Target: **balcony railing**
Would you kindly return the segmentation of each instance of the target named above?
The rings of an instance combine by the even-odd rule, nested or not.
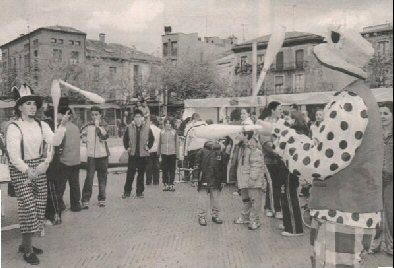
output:
[[[270,70],[270,71],[275,72],[290,71],[303,70],[308,67],[308,62],[306,61],[295,61],[291,62],[285,62],[282,64],[277,64],[275,63],[271,65]],[[241,66],[240,64],[237,64],[235,68],[235,74],[248,74],[252,73],[252,65],[250,64],[246,63]],[[264,64],[265,63],[259,63],[261,64],[257,64],[257,72],[258,74],[262,71]]]

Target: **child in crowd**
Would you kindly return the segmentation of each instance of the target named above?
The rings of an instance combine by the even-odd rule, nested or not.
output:
[[[220,193],[226,181],[226,166],[224,158],[224,154],[221,150],[221,147],[219,143],[215,141],[209,141],[204,144],[204,148],[199,151],[196,156],[196,173],[199,179],[197,188],[198,192],[199,225],[203,226],[207,225],[206,217],[208,205],[208,200],[210,201],[210,206],[212,217],[212,221],[217,224],[222,224],[223,220],[219,217],[220,209]],[[209,199],[208,199],[207,194],[209,195]]]
[[[238,162],[237,175],[238,186],[241,192],[243,204],[240,217],[233,222],[236,224],[249,224],[248,230],[255,230],[259,228],[261,224],[259,215],[262,210],[262,203],[264,183],[264,175],[265,171],[264,158],[262,151],[258,147],[258,139],[253,136],[253,132],[245,132],[243,142],[239,151],[237,159]]]
[[[178,143],[176,130],[174,128],[174,121],[167,118],[163,122],[164,127],[160,134],[159,139],[158,155],[161,156],[162,162],[161,166],[163,174],[163,191],[175,191],[174,185],[176,165],[176,161],[178,148]]]

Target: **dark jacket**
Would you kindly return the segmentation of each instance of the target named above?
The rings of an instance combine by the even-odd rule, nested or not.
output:
[[[226,167],[224,154],[221,149],[220,143],[206,142],[203,149],[198,152],[196,156],[196,161],[197,171],[199,174],[198,191],[202,189],[214,189],[221,190],[221,184],[226,182]]]

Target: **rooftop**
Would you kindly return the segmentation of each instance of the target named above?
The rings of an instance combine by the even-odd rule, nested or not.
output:
[[[87,57],[98,58],[111,58],[127,60],[133,60],[151,62],[159,62],[162,60],[159,58],[154,56],[123,45],[115,43],[104,43],[98,40],[86,39],[86,47]]]
[[[6,47],[7,46],[15,42],[26,39],[30,36],[40,31],[44,30],[60,32],[67,33],[71,33],[76,34],[85,35],[87,34],[83,32],[72,27],[55,25],[56,26],[47,26],[38,28],[31,32],[26,34],[23,34],[5,44],[1,45],[0,48]]]
[[[319,39],[323,40],[324,38],[322,36],[304,32],[299,32],[293,31],[291,32],[286,32],[285,35],[285,43],[288,42],[295,40],[311,39]],[[247,46],[252,45],[253,42],[257,42],[259,44],[268,44],[271,35],[266,35],[259,37],[245,42],[240,44],[236,45],[236,47],[241,46]]]
[[[393,31],[393,24],[391,23],[386,23],[384,24],[376,25],[365,27],[364,26],[362,34],[377,32],[389,31]]]

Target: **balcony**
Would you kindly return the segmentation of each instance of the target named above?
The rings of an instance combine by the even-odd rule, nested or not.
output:
[[[295,71],[301,71],[305,70],[308,66],[308,62],[306,61],[302,61],[298,62],[295,61],[291,62],[287,62],[278,65],[275,63],[271,65],[270,70],[272,72],[276,72]],[[247,63],[246,63],[242,65],[238,63],[235,68],[235,71],[234,69],[236,75],[244,75],[251,74],[252,72],[252,65]],[[257,65],[257,74],[261,74],[259,73],[263,70],[264,63],[260,63],[258,64]]]
[[[308,63],[307,61],[293,61],[291,62],[285,62],[281,64],[277,64],[277,63],[272,64],[270,70],[274,72],[292,71],[301,70],[305,70],[306,67],[307,69]]]

